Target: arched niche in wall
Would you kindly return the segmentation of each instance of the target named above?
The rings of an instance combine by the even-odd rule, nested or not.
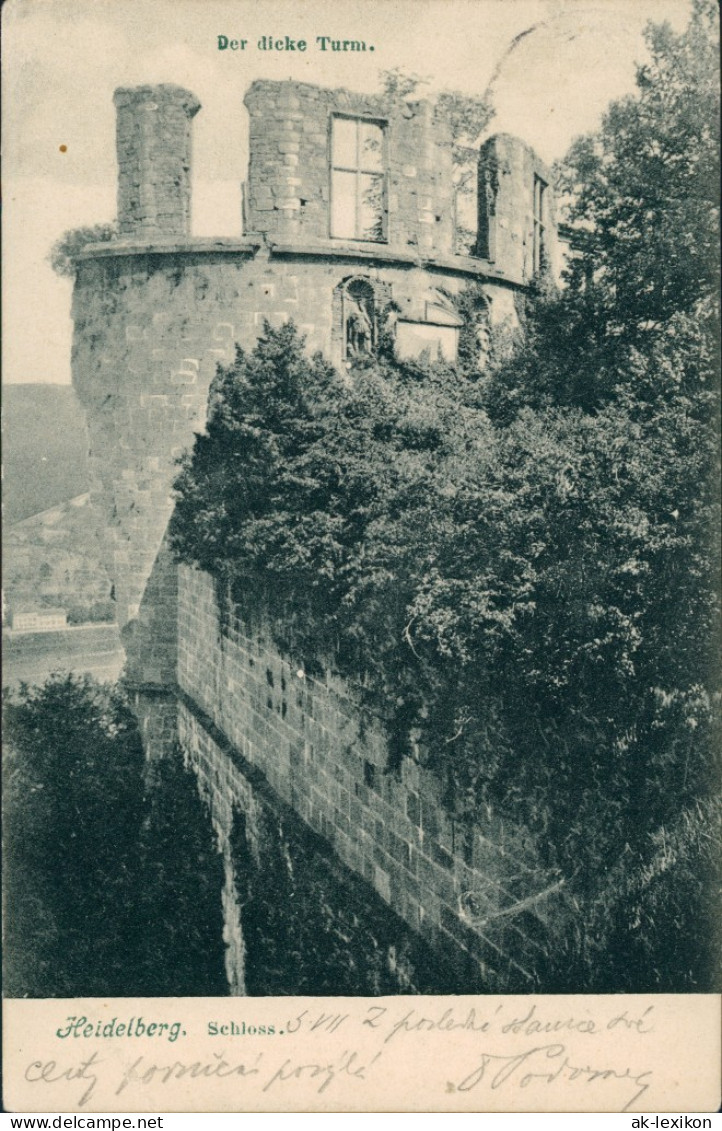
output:
[[[374,290],[369,281],[362,278],[351,279],[343,288],[343,297],[344,357],[349,360],[371,354],[376,343],[377,334],[376,317],[376,307]]]
[[[378,344],[383,310],[388,299],[387,292],[389,288],[366,276],[355,275],[343,279],[334,290],[333,301],[333,337],[334,353],[338,359],[349,364],[357,359],[372,355]]]

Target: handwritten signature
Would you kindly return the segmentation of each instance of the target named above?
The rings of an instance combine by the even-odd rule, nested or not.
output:
[[[575,1064],[568,1058],[566,1045],[558,1043],[530,1047],[522,1052],[505,1055],[482,1052],[477,1066],[460,1081],[447,1087],[449,1091],[469,1092],[483,1082],[487,1083],[492,1090],[496,1090],[511,1082],[516,1086],[524,1088],[537,1081],[549,1084],[581,1080],[591,1084],[597,1081],[628,1081],[636,1088],[621,1110],[626,1111],[649,1089],[653,1071],[647,1070],[635,1074],[628,1066],[622,1071],[606,1067],[601,1068],[580,1064]]]

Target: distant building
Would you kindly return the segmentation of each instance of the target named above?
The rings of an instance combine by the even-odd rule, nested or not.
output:
[[[11,617],[11,626],[14,633],[35,633],[50,632],[67,627],[67,614],[65,610],[59,609],[43,609],[34,611],[12,612]]]

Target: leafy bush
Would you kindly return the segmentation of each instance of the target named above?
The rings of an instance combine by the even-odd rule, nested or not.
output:
[[[49,259],[52,268],[59,276],[74,278],[76,271],[76,260],[78,255],[87,245],[114,240],[118,237],[117,224],[102,223],[69,230],[55,242],[50,252]]]

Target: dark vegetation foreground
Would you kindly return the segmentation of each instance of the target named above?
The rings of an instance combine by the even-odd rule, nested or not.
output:
[[[208,426],[180,470],[172,535],[178,558],[206,569],[249,614],[262,603],[274,619],[278,643],[311,666],[332,661],[387,724],[390,774],[420,750],[439,776],[455,819],[478,823],[487,806],[531,830],[564,876],[574,911],[573,927],[537,972],[541,992],[708,992],[722,987],[719,904],[722,810],[720,799],[719,200],[719,93],[716,4],[695,0],[690,27],[678,36],[666,24],[648,31],[649,62],[638,69],[637,94],[611,106],[597,135],[577,141],[559,173],[581,241],[561,294],[543,286],[523,309],[524,341],[498,335],[488,372],[479,375],[472,334],[462,335],[459,367],[396,360],[389,341],[342,380],[320,356],[309,360],[294,326],[271,330],[215,379]],[[18,696],[8,705],[6,992],[19,995],[223,994],[219,868],[206,816],[180,757],[145,769],[136,727],[122,698],[84,681],[57,679]]]

